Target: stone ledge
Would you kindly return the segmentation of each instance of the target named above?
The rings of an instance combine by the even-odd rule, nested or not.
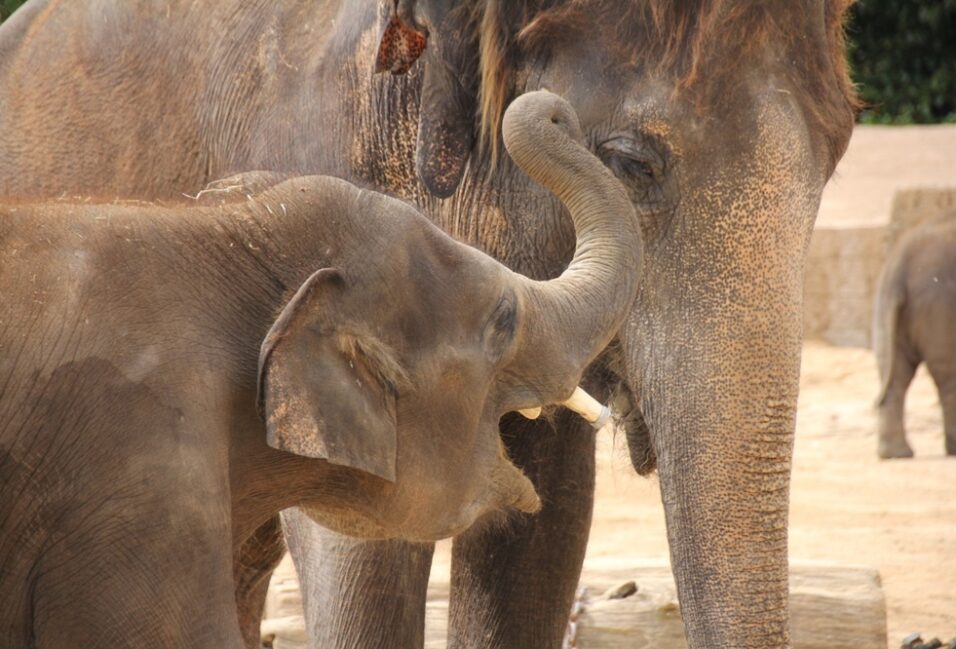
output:
[[[848,223],[816,227],[808,252],[804,282],[804,338],[824,341],[839,346],[870,347],[873,303],[878,278],[889,249],[903,233],[924,222],[956,209],[956,187],[916,187],[898,190],[894,195],[890,220],[887,225],[856,225]]]

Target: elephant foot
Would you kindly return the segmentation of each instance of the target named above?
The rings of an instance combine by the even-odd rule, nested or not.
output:
[[[878,455],[880,459],[897,459],[912,458],[914,454],[912,449],[907,442],[903,439],[896,441],[888,441],[880,439],[878,450]]]

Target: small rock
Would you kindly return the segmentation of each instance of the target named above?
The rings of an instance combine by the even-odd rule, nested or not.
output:
[[[624,599],[634,594],[639,590],[635,581],[628,581],[610,588],[602,594],[602,598],[609,600]]]
[[[947,645],[947,649],[956,649],[956,637],[954,637]]]
[[[676,613],[680,611],[679,606],[677,602],[668,602],[659,607],[658,611],[662,613]]]
[[[927,642],[922,645],[921,649],[940,649],[943,645],[942,641],[937,638],[934,638]]]
[[[920,649],[923,642],[920,633],[916,632],[909,635],[904,638],[902,642],[901,649]]]

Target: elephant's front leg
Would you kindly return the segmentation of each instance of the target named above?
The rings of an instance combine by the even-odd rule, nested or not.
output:
[[[310,649],[364,649],[372,647],[387,647],[391,649],[420,649],[424,643],[424,618],[427,589],[434,545],[394,541],[362,541],[338,535],[319,526],[296,508],[282,512],[283,530],[300,579]]]
[[[544,422],[529,422],[510,416],[502,421],[511,456],[533,481],[541,497],[543,508],[537,515],[512,515],[513,520],[505,525],[479,526],[455,540],[453,552],[449,642],[449,649],[556,649],[561,647],[585,554],[593,507],[595,434],[591,428],[575,415],[563,410],[555,418],[553,427]]]
[[[261,649],[260,630],[263,610],[271,576],[286,552],[279,518],[277,514],[255,531],[251,537],[244,542],[234,560],[234,574],[236,590],[236,603],[240,626],[247,649]]]
[[[937,387],[940,404],[942,408],[945,439],[945,451],[947,455],[956,455],[956,358],[950,358],[949,353],[951,348],[947,347],[944,352],[927,360],[927,366]]]
[[[947,455],[956,456],[956,380],[952,380],[947,384],[941,384],[939,389],[941,402],[943,410],[945,437],[945,451]]]

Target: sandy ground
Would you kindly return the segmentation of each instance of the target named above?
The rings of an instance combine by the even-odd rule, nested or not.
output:
[[[791,511],[791,557],[803,559],[822,559],[875,566],[880,571],[886,593],[890,647],[898,647],[900,639],[912,631],[922,631],[927,639],[935,635],[947,639],[956,636],[956,458],[944,455],[941,413],[934,385],[923,367],[908,394],[907,421],[910,442],[917,456],[911,460],[881,461],[876,458],[876,418],[871,404],[878,385],[874,358],[867,350],[830,348],[822,345],[806,345],[805,350],[795,453]]]
[[[898,648],[902,638],[915,630],[947,640],[956,636],[956,459],[944,455],[940,412],[934,384],[922,370],[908,394],[909,438],[917,457],[909,461],[879,461],[876,457],[875,415],[871,405],[877,386],[876,363],[868,350],[805,344],[791,496],[791,559],[821,561],[875,567],[881,572],[887,603],[889,647]],[[668,553],[658,480],[638,478],[629,467],[622,439],[616,441],[606,434],[599,443],[597,499],[585,570],[591,565],[626,567],[667,560]],[[440,543],[432,575],[444,575],[448,571],[450,543]]]

